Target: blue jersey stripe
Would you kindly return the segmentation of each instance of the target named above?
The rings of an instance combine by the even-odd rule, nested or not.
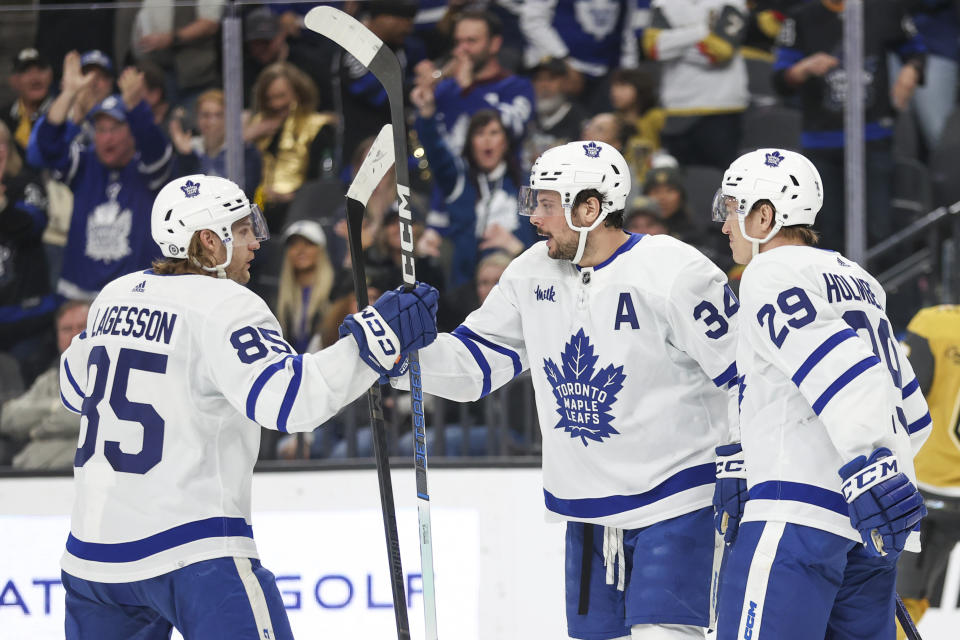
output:
[[[139,540],[121,543],[95,543],[80,541],[71,532],[66,545],[67,551],[77,558],[90,561],[115,563],[137,561],[166,550],[197,540],[218,537],[253,537],[252,527],[242,518],[213,517],[207,519],[186,523]]]
[[[68,401],[61,390],[60,395],[62,403],[67,409],[74,413],[79,414],[81,413],[81,411],[73,407]]]
[[[855,338],[857,334],[851,328],[846,328],[836,333],[828,338],[819,346],[814,350],[798,369],[791,379],[795,385],[799,386],[813,368],[818,363],[837,346],[846,340],[851,338]]]
[[[809,504],[829,510],[844,516],[849,516],[849,511],[847,503],[841,494],[818,486],[801,483],[785,481],[766,481],[749,488],[749,499],[788,500]]]
[[[507,347],[500,345],[480,336],[464,325],[460,325],[454,329],[452,333],[458,336],[467,338],[479,343],[496,352],[509,357],[513,364],[514,370],[513,377],[518,376],[522,370],[521,361],[517,352]]]
[[[68,360],[64,359],[63,361],[64,371],[68,381],[76,393],[80,398],[85,398],[85,395],[76,382],[69,367]]]
[[[452,335],[461,341],[467,348],[477,363],[482,373],[483,377],[481,393],[481,397],[484,397],[490,393],[491,387],[491,368],[477,345],[468,336],[457,334],[456,329]]]
[[[719,388],[730,387],[731,382],[735,383],[737,378],[738,373],[736,363],[734,361],[723,373],[712,379],[713,383]]]
[[[919,382],[917,378],[913,378],[915,379],[902,388],[902,398],[905,399],[914,393],[919,387]]]
[[[812,408],[817,415],[820,415],[828,402],[840,391],[855,378],[863,372],[876,365],[880,364],[879,358],[875,355],[864,359],[851,367],[837,378],[820,396],[813,404]]]
[[[932,420],[931,416],[928,411],[923,417],[912,423],[907,426],[908,433],[912,435],[914,433],[922,429],[931,424]]]
[[[260,393],[271,377],[277,372],[283,369],[288,359],[293,358],[293,356],[287,356],[282,359],[264,368],[264,369],[254,382],[248,393],[246,405],[246,411],[247,417],[251,420],[256,421],[255,415],[256,403]]]
[[[715,463],[709,463],[681,470],[658,485],[649,491],[628,496],[618,495],[595,498],[565,499],[557,498],[544,488],[545,503],[548,510],[561,515],[580,518],[593,518],[604,517],[628,511],[649,505],[673,495],[686,490],[715,483]]]
[[[286,432],[286,424],[291,410],[299,390],[302,378],[302,355],[297,355],[293,360],[292,366],[293,370],[293,375],[289,383],[278,413],[277,425],[279,431]]]

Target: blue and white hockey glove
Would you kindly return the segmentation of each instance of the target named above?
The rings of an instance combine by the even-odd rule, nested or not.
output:
[[[439,292],[429,284],[417,283],[416,287],[408,293],[402,287],[386,292],[372,305],[346,318],[339,328],[339,336],[352,335],[358,344],[361,358],[381,376],[381,383],[386,382],[386,378],[402,375],[406,368],[406,355],[413,350],[418,350],[433,342],[437,337],[436,318]]]
[[[839,474],[843,480],[841,490],[848,504],[851,524],[859,531],[867,549],[877,556],[883,556],[889,553],[899,554],[904,548],[908,535],[927,513],[922,496],[906,475],[900,471],[899,462],[889,449],[882,447],[873,451],[869,458],[860,456],[840,468]]]
[[[731,544],[736,536],[745,505],[748,498],[744,457],[740,443],[734,443],[716,447],[716,481],[713,499],[715,529],[724,536],[724,542]]]

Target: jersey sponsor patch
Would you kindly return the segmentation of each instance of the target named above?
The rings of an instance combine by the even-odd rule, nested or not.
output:
[[[561,418],[553,428],[565,430],[573,438],[580,438],[584,446],[589,446],[589,441],[600,442],[620,433],[612,426],[611,408],[626,379],[622,366],[607,365],[597,370],[596,365],[599,358],[584,331],[580,329],[566,344],[560,359],[562,365],[558,367],[551,358],[544,359],[544,369],[558,405],[557,410]]]

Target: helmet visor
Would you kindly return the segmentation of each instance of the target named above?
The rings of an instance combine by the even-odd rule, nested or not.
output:
[[[264,215],[257,204],[251,202],[251,207],[250,218],[254,235],[259,242],[264,242],[270,238],[270,232],[265,219]]]
[[[522,186],[519,191],[518,200],[519,215],[544,217],[555,216],[562,216],[564,212],[561,195],[555,190],[537,189],[527,186]]]
[[[729,215],[733,215],[737,213],[739,205],[737,197],[722,194],[722,189],[718,189],[714,197],[712,207],[712,219],[716,222],[725,222]]]

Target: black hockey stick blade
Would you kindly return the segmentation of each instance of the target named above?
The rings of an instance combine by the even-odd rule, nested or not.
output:
[[[368,391],[368,400],[384,527],[398,640],[410,640],[410,634],[395,508],[382,403],[382,395],[378,384],[374,383]],[[368,305],[368,299],[361,236],[362,226],[366,204],[374,190],[393,163],[392,136],[392,125],[383,126],[348,190],[346,203],[347,209],[348,242],[351,258],[355,292],[359,309]]]
[[[922,640],[921,636],[908,611],[899,594],[896,594],[896,616],[906,636],[907,640]]]
[[[403,72],[397,57],[389,47],[385,47],[380,39],[354,18],[331,6],[314,7],[303,19],[307,28],[334,41],[373,74],[384,88],[388,98],[393,136],[402,261],[402,273],[405,290],[412,290],[416,283],[413,223],[409,206],[410,188],[404,107]],[[415,439],[414,459],[421,558],[422,586],[426,640],[437,640],[436,604],[432,546],[432,531],[427,473],[428,466],[419,352],[411,351],[408,355],[409,366],[408,371],[412,402],[411,420]]]

